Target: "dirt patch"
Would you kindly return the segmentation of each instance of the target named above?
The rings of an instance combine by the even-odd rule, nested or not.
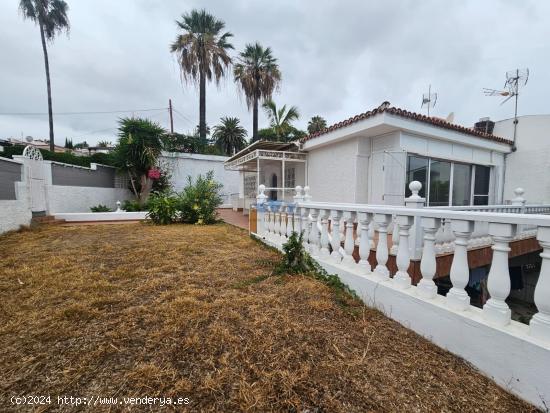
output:
[[[12,395],[51,395],[117,397],[190,397],[189,407],[167,407],[168,411],[249,411],[342,412],[392,411],[528,412],[536,409],[511,395],[464,362],[382,315],[349,298],[343,306],[330,288],[312,279],[299,276],[269,276],[279,255],[250,239],[243,230],[222,224],[206,227],[175,225],[163,227],[136,224],[108,226],[54,226],[0,237],[0,410],[18,410],[8,402]],[[96,406],[93,411],[159,411],[158,407]],[[75,411],[75,407],[51,404],[46,411]],[[29,406],[19,406],[18,411],[30,411]]]

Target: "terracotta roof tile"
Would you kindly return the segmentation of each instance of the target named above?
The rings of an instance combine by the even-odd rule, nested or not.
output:
[[[374,116],[385,112],[394,115],[417,121],[439,127],[456,131],[488,140],[511,145],[514,143],[510,140],[460,125],[451,123],[443,119],[431,117],[390,106],[389,102],[385,102],[377,108],[363,113],[332,125],[323,130],[309,135],[302,139],[302,143],[333,131],[350,125],[359,121],[367,119]]]

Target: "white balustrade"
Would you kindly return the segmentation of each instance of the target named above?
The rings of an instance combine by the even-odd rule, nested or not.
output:
[[[397,289],[414,288],[413,293],[421,300],[440,300],[452,311],[464,311],[464,317],[473,317],[480,312],[467,312],[471,308],[470,298],[465,290],[469,281],[468,250],[474,248],[485,247],[490,239],[493,253],[486,286],[490,295],[481,312],[486,324],[506,328],[511,322],[511,312],[506,302],[510,289],[509,259],[510,243],[518,239],[518,227],[532,227],[543,250],[541,271],[535,290],[535,303],[538,311],[530,321],[529,334],[533,337],[550,343],[550,216],[504,212],[487,212],[488,210],[459,211],[442,208],[417,208],[376,205],[332,203],[305,201],[309,196],[309,188],[302,197],[298,187],[294,204],[281,207],[267,201],[263,218],[265,238],[278,246],[295,231],[303,233],[303,245],[313,257],[320,260],[376,282],[387,282],[387,287]],[[436,257],[440,253],[451,253],[450,279],[452,287],[445,297],[437,296],[437,287],[434,281],[437,267]],[[388,228],[394,222],[393,240],[397,248],[396,257],[397,272],[391,281],[387,265],[389,256]],[[417,286],[413,288],[408,271],[412,260],[420,259],[421,278]],[[368,259],[375,240],[377,265],[372,269]],[[354,246],[358,246],[359,263],[353,258]],[[415,258],[415,252],[420,248],[421,254]],[[357,221],[357,229],[354,235],[354,226]]]

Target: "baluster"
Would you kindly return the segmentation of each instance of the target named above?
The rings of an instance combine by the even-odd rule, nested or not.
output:
[[[274,241],[278,242],[280,241],[279,236],[280,238],[280,206],[274,206],[274,232],[273,237]]]
[[[398,215],[396,221],[399,226],[399,243],[396,261],[398,270],[394,276],[394,280],[396,287],[404,289],[411,287],[411,278],[408,273],[408,269],[410,264],[409,235],[409,231],[414,222],[414,217],[410,216]]]
[[[374,219],[378,226],[378,242],[376,248],[376,255],[377,265],[374,271],[378,279],[382,281],[389,280],[389,271],[386,265],[388,258],[388,242],[387,238],[388,226],[391,221],[391,215],[387,214],[375,214]]]
[[[488,277],[487,287],[491,298],[486,303],[483,308],[483,315],[487,320],[500,326],[504,326],[510,323],[511,317],[511,311],[505,301],[509,294],[511,286],[508,261],[510,248],[509,243],[514,237],[516,230],[516,226],[512,224],[502,223],[495,223],[489,222],[489,234],[493,237],[494,243],[492,247],[493,255],[491,266]]]
[[[341,263],[342,257],[339,250],[340,250],[341,241],[340,238],[340,223],[342,212],[337,210],[331,210],[331,226],[332,236],[331,245],[332,249],[331,258],[334,263]]]
[[[345,229],[345,239],[344,246],[345,254],[342,261],[342,264],[353,268],[356,264],[352,254],[353,254],[355,244],[354,243],[353,235],[354,219],[355,213],[350,211],[344,211]]]
[[[317,223],[318,215],[318,210],[312,208],[310,212],[312,222],[311,224],[311,228],[309,241],[310,245],[310,254],[314,257],[318,257],[320,252],[319,245],[319,231]]]
[[[291,236],[294,229],[293,226],[294,219],[293,218],[293,213],[292,209],[295,207],[293,205],[287,204],[287,218],[286,237],[287,239]]]
[[[267,234],[266,239],[271,240],[273,236],[273,215],[272,208],[271,204],[268,204],[267,209],[268,209],[267,218]]]
[[[453,309],[463,311],[468,309],[470,304],[470,298],[464,289],[469,281],[469,269],[467,255],[467,251],[468,239],[473,231],[474,225],[473,221],[463,220],[452,220],[450,224],[452,230],[456,238],[455,245],[454,254],[450,272],[450,276],[453,287],[447,294],[447,305]]]
[[[393,255],[397,255],[398,252],[400,239],[399,238],[399,224],[398,224],[396,219],[395,218],[393,222],[392,235],[392,245],[390,249],[390,254]]]
[[[294,230],[299,236],[302,231],[302,228],[301,211],[302,208],[298,206],[295,206],[293,218],[294,218]]]
[[[301,218],[302,224],[301,226],[303,234],[302,242],[304,247],[305,251],[309,252],[309,208],[302,208],[301,213]]]
[[[530,322],[530,335],[537,338],[546,340],[550,342],[550,228],[546,227],[539,227],[537,233],[537,239],[543,251],[540,255],[542,259],[541,269],[535,289],[534,299],[538,312],[532,318]]]
[[[280,234],[282,242],[282,243],[286,243],[287,239],[287,230],[289,218],[288,210],[288,206],[282,204],[281,207],[281,223]]]
[[[373,271],[368,260],[370,252],[369,222],[369,214],[365,212],[359,212],[358,215],[358,221],[360,238],[359,247],[359,255],[360,259],[358,267],[359,272],[364,275],[369,274]]]
[[[422,279],[419,281],[417,290],[419,295],[424,298],[430,299],[435,297],[437,293],[437,288],[433,280],[436,272],[435,236],[436,233],[440,227],[440,219],[436,218],[421,217],[421,225],[424,231],[424,235],[423,238],[424,242],[420,268],[421,269]]]
[[[324,210],[320,210],[319,218],[322,226],[321,233],[320,243],[321,247],[320,251],[320,255],[322,258],[326,258],[330,256],[329,245],[328,228],[328,224],[329,210]]]
[[[373,219],[372,218],[369,224],[368,234],[369,242],[369,249],[374,249],[375,247],[374,236],[375,238],[375,223]]]

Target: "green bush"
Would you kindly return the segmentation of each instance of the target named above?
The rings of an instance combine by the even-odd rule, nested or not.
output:
[[[170,224],[179,220],[180,214],[179,207],[178,209],[179,200],[176,195],[169,193],[153,193],[149,198],[148,203],[149,211],[147,215],[156,225],[165,225]]]
[[[209,171],[205,176],[199,175],[194,183],[189,175],[188,179],[188,183],[179,196],[179,208],[181,212],[181,218],[183,222],[187,223],[203,225],[204,224],[214,224],[217,220],[217,214],[216,210],[223,202],[219,192],[223,185],[213,180],[213,171]]]
[[[91,212],[112,212],[112,209],[105,205],[100,204],[96,206],[94,206],[90,208]]]
[[[122,205],[121,209],[127,212],[134,212],[147,211],[148,209],[148,205],[146,202],[144,205],[140,205],[138,201],[136,200],[125,200]]]

